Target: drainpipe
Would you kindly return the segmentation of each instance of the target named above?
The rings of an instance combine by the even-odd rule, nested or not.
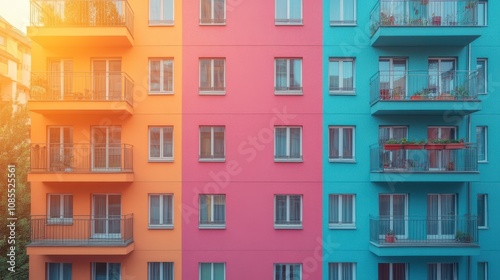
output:
[[[471,196],[472,198],[471,189],[471,183],[469,180],[467,183],[466,181],[467,197],[467,217],[471,217]],[[471,117],[468,113],[466,116],[466,142],[470,142],[471,138],[471,130],[472,132],[471,123]],[[472,60],[471,52],[472,50],[470,42],[467,47],[467,69],[469,74],[471,71],[471,58]],[[470,280],[472,279],[471,264],[471,257],[467,255],[467,279]]]

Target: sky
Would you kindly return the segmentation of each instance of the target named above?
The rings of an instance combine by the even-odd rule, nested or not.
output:
[[[14,26],[26,34],[26,28],[29,24],[30,19],[29,18],[30,11],[29,4],[29,0],[0,0],[0,16],[5,19]]]

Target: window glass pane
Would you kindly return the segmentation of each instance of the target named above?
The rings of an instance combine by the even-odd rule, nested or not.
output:
[[[160,196],[158,195],[151,195],[150,198],[150,224],[159,224],[160,222]]]
[[[301,67],[301,62],[303,62],[299,59],[294,59],[290,60],[290,89],[293,90],[300,90],[301,88],[301,76],[302,72]]]
[[[172,196],[170,195],[163,195],[163,224],[172,224],[173,207],[172,206]]]
[[[287,19],[287,0],[276,0],[276,19]]]
[[[63,196],[64,202],[63,204],[64,208],[63,217],[66,218],[72,218],[73,216],[73,195],[65,195]]]
[[[225,63],[223,59],[215,59],[214,62],[214,85],[214,90],[224,90],[225,86],[224,75],[225,69]]]
[[[276,223],[280,224],[282,223],[286,223],[286,215],[287,201],[286,196],[280,195],[278,196],[276,196],[276,208],[275,213],[276,219]]]
[[[478,273],[477,280],[487,280],[487,263],[485,262],[478,262]]]
[[[161,0],[164,2],[163,5],[163,20],[173,20],[174,15],[173,14],[173,0]]]
[[[172,91],[173,89],[173,61],[169,60],[164,60],[163,63],[163,91]]]
[[[160,91],[160,61],[150,61],[150,90],[153,91]]]
[[[211,156],[211,127],[200,127],[200,157],[203,158],[210,158]]]
[[[330,90],[339,90],[340,88],[339,63],[341,62],[337,61],[330,61],[329,64],[329,75]]]
[[[302,0],[289,0],[290,4],[290,19],[296,20],[300,20],[301,19],[302,11],[301,12],[302,6]]]
[[[200,280],[212,280],[211,273],[212,275],[212,264],[210,263],[201,263],[200,266]]]
[[[289,209],[290,215],[290,222],[294,224],[300,224],[301,222],[301,196],[294,195],[289,197],[290,202],[290,211]]]
[[[343,82],[342,86],[343,90],[348,91],[352,91],[354,87],[353,86],[353,62],[351,61],[344,61],[343,64]]]
[[[59,218],[61,214],[60,201],[61,198],[60,195],[50,195],[50,214],[49,212],[50,218]]]
[[[204,23],[210,23],[212,18],[212,0],[200,0],[200,6],[201,4],[200,10],[201,22]]]
[[[354,4],[355,6],[355,0],[341,0],[343,1],[344,15],[344,22],[354,22],[355,16],[355,9]]]
[[[476,138],[478,154],[478,161],[485,161],[486,159],[486,127],[482,126],[478,126],[477,128],[476,126]]]
[[[172,157],[173,155],[173,128],[171,127],[164,127],[163,130],[163,157]]]
[[[485,194],[478,194],[477,197],[477,208],[478,222],[478,226],[480,227],[484,227],[487,225],[486,222],[487,208],[486,210],[487,204],[487,195]]]
[[[329,142],[330,140],[329,146],[330,158],[334,159],[338,159],[340,156],[340,140],[339,128],[330,128],[330,137]]]
[[[277,59],[276,61],[275,59],[276,66],[276,70],[275,68],[276,74],[276,89],[279,90],[286,90],[287,88],[287,60],[285,59]]]
[[[214,211],[214,222],[217,223],[221,224],[225,223],[225,195],[214,195]]]
[[[343,149],[342,158],[347,159],[352,159],[353,157],[353,129],[351,128],[343,128]]]
[[[476,66],[478,81],[478,93],[483,94],[487,93],[486,86],[486,60],[484,59],[478,59],[477,62]]]
[[[150,157],[160,157],[160,128],[150,128]]]
[[[287,147],[286,142],[287,144],[286,137],[286,128],[281,127],[277,127],[276,129],[275,127],[275,148],[276,158],[286,158],[287,154],[287,150],[286,152]]]
[[[224,280],[225,268],[225,264],[223,263],[215,263],[213,264],[214,274],[214,280]]]
[[[330,21],[332,21],[339,22],[341,19],[340,14],[341,16],[340,3],[342,1],[344,0],[331,0],[330,3]]]
[[[224,134],[224,128],[222,127],[214,127],[214,158],[224,158],[225,156]]]
[[[293,158],[301,158],[301,128],[290,128],[290,157]]]
[[[214,2],[214,16],[215,22],[222,23],[225,18],[225,1],[223,0],[213,0]]]
[[[212,85],[212,60],[210,59],[204,59],[200,60],[200,86],[201,90],[210,90]],[[201,0],[204,1],[210,1],[208,0]]]
[[[340,222],[339,217],[339,200],[340,196],[338,195],[330,195],[330,223],[338,223]]]
[[[353,195],[342,195],[342,222],[345,223],[352,223],[353,221],[353,215],[352,211],[353,207]]]
[[[203,223],[208,223],[210,220],[211,213],[210,209],[211,205],[211,200],[209,195],[200,195],[200,210],[199,208],[200,214],[200,222]]]

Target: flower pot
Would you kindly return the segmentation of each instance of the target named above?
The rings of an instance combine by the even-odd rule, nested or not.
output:
[[[409,98],[412,100],[423,100],[423,96],[419,95],[414,95]]]
[[[380,89],[380,98],[381,100],[385,100],[390,99],[389,90],[390,89]]]
[[[432,19],[432,25],[435,25],[440,26],[441,24],[441,16],[433,16]]]
[[[385,242],[388,243],[394,243],[395,241],[395,237],[394,235],[390,235],[386,234],[385,237]]]
[[[439,144],[429,143],[425,145],[425,149],[428,150],[443,150],[445,146],[444,144]]]
[[[449,94],[442,94],[438,96],[437,99],[438,100],[455,100],[454,96],[452,96]]]
[[[403,148],[407,150],[419,150],[424,148],[424,144],[404,144]]]
[[[384,150],[388,151],[389,150],[402,150],[403,148],[403,144],[384,144]]]
[[[429,2],[429,0],[421,0],[420,3],[421,1],[421,5],[427,5]]]
[[[464,149],[465,147],[465,143],[449,143],[445,145],[445,149],[449,150]]]

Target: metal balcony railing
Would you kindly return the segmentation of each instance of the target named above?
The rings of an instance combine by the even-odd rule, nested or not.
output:
[[[377,101],[398,101],[407,100],[412,101],[416,100],[439,101],[446,100],[465,101],[478,100],[477,76],[477,72],[461,71],[430,72],[428,71],[379,71],[370,79],[370,99],[371,105]]]
[[[68,217],[53,217],[42,215],[35,215],[31,216],[31,239],[30,246],[105,246],[125,246],[133,241],[133,214],[120,215],[105,217],[101,217],[85,215],[72,215]]]
[[[133,146],[128,144],[52,144],[40,143],[38,144],[31,144],[31,164],[30,171],[34,173],[50,173],[61,172],[70,173],[115,172],[133,172]]]
[[[476,144],[466,143],[463,148],[455,149],[426,149],[424,145],[421,149],[407,149],[403,148],[394,150],[385,150],[384,146],[372,145],[370,149],[370,168],[371,172],[413,173],[433,173],[437,172],[444,173],[449,173],[478,172],[477,155],[477,149]]]
[[[398,0],[379,0],[370,13],[370,32],[372,36],[377,31],[379,27],[390,26],[474,26],[478,25],[478,0]]]
[[[30,100],[39,101],[125,101],[132,105],[133,103],[133,94],[134,82],[126,73],[120,72],[57,72],[33,72],[32,75],[30,93]]]
[[[31,0],[30,18],[32,26],[43,27],[126,27],[132,36],[133,30],[134,14],[127,0]]]
[[[478,237],[477,222],[477,217],[473,216],[457,216],[453,215],[441,216],[436,215],[431,217],[392,216],[370,217],[370,241],[378,245],[397,246],[463,246],[478,245],[479,241]],[[390,232],[393,236],[386,237]]]

